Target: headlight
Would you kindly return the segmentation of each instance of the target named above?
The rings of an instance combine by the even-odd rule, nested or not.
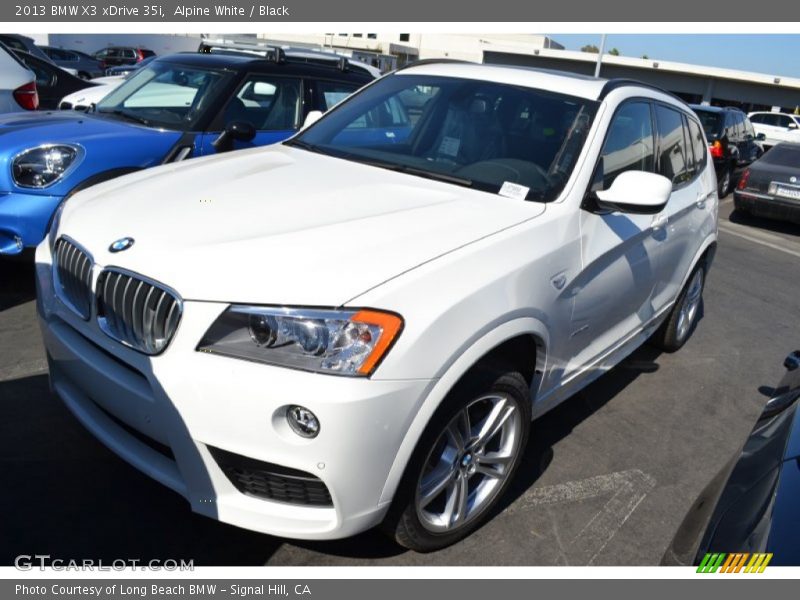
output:
[[[28,188],[45,188],[59,180],[75,161],[78,156],[78,148],[67,145],[49,145],[29,149],[17,155],[12,162],[12,174],[14,181],[18,186]]]
[[[327,310],[241,306],[234,305],[228,308],[207,331],[197,350],[292,368],[332,374],[355,376],[367,376],[371,374],[399,334],[403,324],[402,318],[392,313],[372,310]]]

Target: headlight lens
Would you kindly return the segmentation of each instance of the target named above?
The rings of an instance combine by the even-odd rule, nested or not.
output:
[[[12,164],[12,173],[14,181],[18,186],[28,188],[44,188],[58,181],[73,163],[78,155],[78,149],[72,146],[64,145],[54,145],[34,148],[25,151],[15,157]]]
[[[354,376],[367,376],[372,373],[401,331],[403,322],[399,316],[392,313],[372,310],[318,310],[314,309],[244,306],[235,305],[228,308],[207,331],[197,350],[293,368],[325,373]]]

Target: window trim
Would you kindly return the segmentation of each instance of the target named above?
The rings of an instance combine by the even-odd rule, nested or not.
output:
[[[694,183],[696,180],[705,170],[705,168],[695,173],[690,179],[677,185],[673,182],[672,192],[676,192]],[[653,99],[654,108],[653,112],[655,117],[655,105],[659,104],[668,109],[673,110],[687,119],[692,118],[687,112],[665,102]],[[660,174],[661,138],[661,132],[658,130],[656,122],[656,128],[658,140],[658,151],[656,159],[657,167],[657,173]],[[707,163],[703,167],[707,167]],[[692,147],[691,151],[694,152]]]

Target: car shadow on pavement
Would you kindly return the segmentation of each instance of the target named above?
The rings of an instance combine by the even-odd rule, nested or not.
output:
[[[107,565],[117,559],[135,559],[144,564],[151,560],[193,561],[195,566],[263,565],[282,543],[280,539],[226,525],[192,513],[184,499],[125,463],[88,433],[59,400],[49,392],[47,374],[0,382],[0,410],[3,416],[0,438],[0,476],[3,492],[0,496],[3,534],[0,538],[0,565],[13,565],[17,555],[43,554],[61,560],[101,560]]]
[[[35,285],[33,259],[33,251],[27,251],[20,255],[12,257],[0,257],[0,311],[6,310],[33,300],[35,296]]]
[[[764,218],[748,214],[740,210],[734,210],[729,217],[730,222],[732,223],[755,228],[775,233],[800,237],[800,225],[785,221]]]

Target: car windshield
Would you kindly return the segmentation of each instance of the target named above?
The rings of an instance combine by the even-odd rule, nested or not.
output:
[[[203,114],[213,102],[228,77],[225,73],[212,70],[156,61],[140,69],[98,103],[96,109],[98,113],[155,127],[183,131],[193,130]]]
[[[707,138],[712,140],[718,137],[719,133],[722,128],[723,114],[719,112],[702,110],[703,109],[695,109],[695,112],[701,123]]]
[[[795,167],[800,173],[800,145],[778,144],[767,152],[762,158],[760,162],[772,165],[784,167]]]
[[[571,173],[585,140],[598,106],[595,102],[531,88],[469,79],[414,75],[393,75],[379,81],[347,100],[303,133],[285,143],[332,156],[513,197],[549,202],[557,197]]]

